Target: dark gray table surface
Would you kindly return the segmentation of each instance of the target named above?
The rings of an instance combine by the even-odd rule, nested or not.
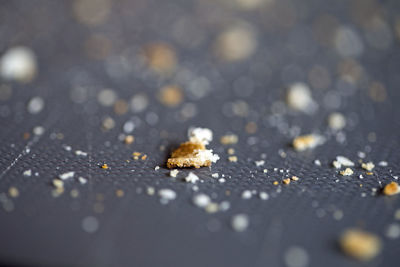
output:
[[[399,266],[400,239],[388,239],[385,234],[388,226],[397,223],[394,214],[400,207],[400,196],[387,197],[379,194],[382,186],[400,175],[399,71],[400,55],[400,7],[397,1],[276,1],[251,10],[238,10],[226,1],[111,1],[111,10],[106,22],[94,26],[80,25],[73,14],[73,1],[2,1],[0,9],[0,54],[15,45],[26,45],[34,51],[38,60],[38,76],[29,84],[1,80],[0,84],[12,86],[12,97],[0,103],[0,193],[7,196],[7,203],[0,207],[0,262],[5,265],[28,266],[285,266],[285,253],[293,247],[303,248],[308,256],[308,266]],[[170,178],[164,164],[171,148],[186,140],[186,131],[191,125],[211,128],[215,137],[210,146],[222,158],[210,168],[182,170],[177,179]],[[315,29],[319,18],[330,15],[339,25],[350,27],[362,44],[362,52],[351,57],[363,69],[358,83],[343,85],[337,70],[339,63],[345,59],[330,45],[323,45],[317,41]],[[204,97],[196,98],[179,76],[159,77],[138,66],[135,55],[142,46],[157,41],[169,43],[176,51],[179,63],[177,72],[187,70],[195,78],[205,78],[209,87]],[[220,62],[212,53],[213,42],[222,29],[236,20],[246,21],[256,30],[258,45],[255,53],[244,61],[229,63]],[[309,82],[309,72],[317,64],[329,72],[330,85],[324,89],[311,87],[319,109],[313,116],[285,110],[279,116],[273,113],[284,99],[286,85],[296,81]],[[383,251],[374,259],[363,264],[348,258],[338,250],[337,240],[342,231],[350,227],[357,227],[375,233],[383,240]],[[143,112],[116,115],[111,107],[103,107],[97,101],[97,92],[109,87],[127,101],[138,92],[148,95],[149,105]],[[196,115],[188,119],[181,119],[182,107],[168,108],[158,102],[156,95],[161,86],[176,83],[183,87],[186,103],[192,103],[197,109]],[[220,202],[226,200],[232,205],[229,210],[210,214],[192,204],[193,185],[180,181],[190,170],[201,178],[197,188]],[[361,180],[357,177],[365,172],[357,166],[352,177],[342,177],[330,164],[337,155],[345,155],[357,163],[359,150],[366,153],[366,159],[375,162],[374,174]],[[327,138],[325,144],[307,152],[295,152],[290,146],[293,126],[302,133],[319,132]],[[102,34],[111,40],[112,48],[107,58],[100,60],[88,58],[83,43],[93,33]],[[70,170],[89,180],[84,186],[75,179],[66,182],[64,195],[53,197],[51,181],[59,175]],[[325,121],[333,110],[344,114],[348,122],[341,135],[346,137],[344,142],[338,142]],[[128,147],[118,139],[124,123],[131,118],[136,122],[134,143]],[[173,189],[178,197],[166,205],[161,204],[158,195],[151,196],[146,193],[148,187]],[[239,213],[247,214],[251,222],[245,232],[235,232],[230,225],[232,216]],[[30,114],[25,106],[35,95],[44,98],[45,108],[38,114]],[[297,183],[275,186],[272,182],[285,176],[274,168],[289,170],[289,174],[301,177]],[[248,108],[247,116],[238,116],[229,111],[230,103],[242,100]],[[369,94],[372,83],[383,84],[384,101],[374,101]],[[266,191],[270,197],[264,201],[255,196],[247,201],[240,196],[244,190]],[[229,132],[239,135],[239,143],[229,146],[220,145],[219,137]],[[85,232],[81,224],[89,215],[97,220],[99,228],[93,233]],[[71,101],[71,91],[81,86],[87,94],[86,101],[80,104]],[[362,22],[376,17],[382,21],[375,36]],[[117,125],[109,131],[101,130],[101,120],[110,115]],[[146,161],[133,161],[131,155],[134,150],[149,155]],[[249,134],[244,130],[249,121],[257,123],[257,132]],[[237,163],[228,162],[228,147],[234,147]],[[175,34],[177,20],[183,20],[184,36]],[[40,125],[47,130],[42,136],[35,136],[31,130]],[[13,186],[20,190],[17,198],[8,197],[8,189]],[[225,175],[225,184],[210,176],[215,172]],[[336,108],[326,104],[328,98],[340,100]],[[253,161],[261,159],[266,154],[265,165],[258,168]],[[87,152],[88,157],[79,157],[72,152],[78,149]],[[80,191],[77,199],[69,196],[72,189]],[[29,169],[38,174],[27,177],[22,173]],[[335,211],[341,211],[344,217],[339,220],[334,218]],[[388,167],[377,166],[379,161],[388,161]],[[115,196],[118,189],[124,190],[124,197]],[[105,162],[110,168],[105,170],[98,167]],[[315,159],[321,160],[321,167],[313,163]],[[283,159],[278,152],[283,151],[288,155]],[[26,132],[31,133],[28,139],[22,138]],[[73,151],[66,151],[65,145],[71,146]],[[279,128],[273,124],[274,119],[279,121]],[[373,187],[379,191],[372,195]]]

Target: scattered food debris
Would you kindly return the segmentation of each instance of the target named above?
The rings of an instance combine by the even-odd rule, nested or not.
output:
[[[328,123],[330,128],[336,131],[340,130],[344,128],[346,124],[346,118],[340,113],[336,112],[331,114],[330,115],[328,119]]]
[[[291,179],[291,180],[296,181],[298,181],[300,178],[296,176],[292,176]]]
[[[161,88],[158,94],[158,98],[161,103],[166,106],[172,108],[179,106],[182,102],[184,97],[183,92],[181,88],[175,85],[169,85]]]
[[[174,200],[176,197],[176,192],[170,189],[160,189],[158,192],[158,194],[160,197],[163,203],[165,203],[165,204],[172,200]]]
[[[78,180],[81,184],[86,184],[87,183],[87,179],[83,177],[79,177]]]
[[[245,214],[237,214],[233,216],[231,221],[231,225],[234,231],[238,232],[242,232],[246,230],[248,228],[249,224],[249,217]]]
[[[288,91],[286,97],[287,105],[294,110],[299,111],[301,111],[307,113],[311,113],[315,112],[318,106],[314,100],[312,98],[311,91],[309,87],[305,84],[300,82],[299,82],[292,84],[288,89]]]
[[[384,194],[389,196],[394,195],[400,193],[400,188],[397,182],[391,181],[393,182],[391,182],[384,187],[383,192]]]
[[[259,194],[259,198],[263,200],[267,200],[269,197],[268,193],[264,192],[260,192]]]
[[[358,260],[366,261],[371,259],[375,257],[379,253],[381,249],[381,242],[379,238],[374,234],[357,229],[347,229],[341,236],[339,242],[341,248],[345,254]]]
[[[37,71],[37,65],[36,58],[34,52],[30,48],[21,46],[17,46],[11,48],[7,50],[0,60],[0,76],[6,80],[14,80],[19,82],[26,83],[31,81],[35,78]]]
[[[244,199],[250,199],[252,196],[252,192],[250,190],[246,190],[244,191],[243,191],[241,196],[243,200]]]
[[[388,166],[388,162],[384,161],[380,161],[378,164],[379,166],[384,167]]]
[[[230,162],[237,162],[238,159],[237,156],[229,156],[228,159]]]
[[[80,150],[76,150],[75,153],[75,155],[80,156],[86,157],[88,155],[87,152],[84,152]]]
[[[107,164],[105,162],[102,166],[101,164],[101,168],[104,169],[108,169],[109,168]]]
[[[294,139],[292,144],[295,150],[298,151],[304,151],[308,149],[312,149],[324,143],[326,141],[325,140],[322,136],[314,134],[311,134],[307,135],[299,136]]]
[[[160,168],[161,167],[157,166],[155,167],[155,171],[159,170]]]
[[[320,160],[316,159],[315,161],[314,159],[314,164],[318,166],[321,166],[321,164]]]
[[[282,182],[287,185],[290,184],[290,180],[291,182],[290,178],[285,178],[287,179],[283,179]]]
[[[13,187],[10,187],[8,191],[10,196],[14,198],[18,197],[19,195],[19,191],[16,187],[12,186]]]
[[[194,205],[195,205],[200,208],[204,208],[210,204],[211,200],[211,199],[208,195],[201,193],[202,194],[197,194],[193,197],[193,201]]]
[[[126,144],[132,144],[134,141],[134,136],[132,135],[127,135],[126,137],[125,135],[124,142]]]
[[[332,162],[332,164],[336,169],[340,169],[343,166],[347,167],[351,167],[355,166],[354,162],[353,162],[349,159],[343,156],[337,156],[335,161]]]
[[[179,170],[175,169],[174,169],[170,171],[170,177],[177,177],[177,175],[179,172]]]
[[[257,167],[260,166],[264,165],[265,163],[265,161],[263,160],[258,160],[260,161],[255,161],[255,163]]]
[[[32,175],[32,170],[30,169],[26,170],[23,172],[24,177],[25,176],[28,177]]]
[[[71,171],[69,172],[64,173],[60,175],[59,174],[59,178],[62,180],[65,180],[71,178],[73,178],[75,174],[75,172]]]

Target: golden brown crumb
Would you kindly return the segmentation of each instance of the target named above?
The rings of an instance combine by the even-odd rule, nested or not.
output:
[[[26,140],[30,137],[30,133],[26,132],[23,134],[23,139]]]
[[[290,184],[290,180],[291,182],[290,178],[285,178],[287,179],[283,179],[283,183],[287,185]]]
[[[344,253],[356,259],[365,261],[369,260],[373,258],[380,252],[381,246],[381,242],[379,238],[375,235],[358,229],[349,229],[344,232],[340,238],[339,242],[340,246]]]
[[[220,143],[224,145],[236,144],[238,141],[238,136],[234,134],[227,134],[229,135],[225,135],[220,138]]]
[[[158,96],[159,101],[163,104],[168,107],[177,107],[183,100],[184,96],[181,88],[177,86],[173,85],[169,85],[164,87],[160,89]]]
[[[280,183],[278,181],[274,181],[273,183],[274,185],[278,185]]]
[[[367,175],[373,175],[373,172],[366,172]]]
[[[52,183],[54,187],[59,188],[63,188],[64,186],[64,182],[62,180],[58,179],[53,179]]]
[[[138,160],[140,155],[141,155],[141,152],[134,152],[132,153],[133,157],[134,160]]]
[[[390,195],[388,196],[394,195],[400,193],[400,189],[398,183],[393,181],[392,182],[388,184],[384,187],[383,192],[386,195]]]
[[[120,99],[116,101],[114,105],[114,112],[118,115],[122,115],[128,112],[129,108],[128,104],[125,100],[121,99]]]
[[[228,158],[230,162],[237,162],[238,159],[237,156],[229,156]]]
[[[233,155],[235,152],[235,151],[233,148],[229,148],[227,152],[228,152],[229,155]]]
[[[199,168],[205,166],[210,166],[212,162],[209,160],[204,161],[196,156],[196,151],[206,151],[205,145],[201,143],[197,143],[188,141],[189,142],[182,143],[177,149],[173,151],[170,157],[167,162],[167,167],[170,168],[181,167],[179,168],[186,167],[192,167]]]
[[[246,132],[250,134],[254,134],[257,130],[258,127],[256,123],[254,122],[250,122],[246,124],[245,128]]]
[[[291,180],[296,181],[300,180],[298,179],[300,178],[296,176],[292,176],[291,179]]]
[[[101,167],[103,169],[108,169],[108,165],[104,163]]]
[[[146,160],[147,159],[147,155],[143,155],[141,158],[141,160]]]
[[[8,193],[9,191],[9,195],[14,198],[18,197],[19,195],[19,191],[16,187],[12,186],[11,188],[10,186]]]
[[[134,141],[134,136],[130,135],[127,135],[124,139],[125,144],[132,144]]]

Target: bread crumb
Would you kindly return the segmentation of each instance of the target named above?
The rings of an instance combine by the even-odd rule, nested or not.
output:
[[[227,151],[229,155],[233,155],[235,152],[236,151],[232,148],[229,148]]]
[[[298,82],[293,84],[289,87],[286,97],[286,101],[288,106],[292,109],[297,111],[301,111],[307,113],[312,113],[316,110],[318,106],[312,98],[311,91],[309,87],[306,84]]]
[[[279,185],[279,182],[278,181],[274,181],[273,184],[274,185]]]
[[[202,194],[198,194],[193,197],[193,201],[194,205],[195,205],[200,208],[204,208],[209,205],[210,201],[211,203],[211,199],[208,195],[201,193]]]
[[[211,176],[214,178],[219,178],[219,174],[217,173],[213,173]]]
[[[58,179],[53,179],[52,183],[54,187],[60,189],[58,188],[63,188],[64,186],[64,182],[62,180]]]
[[[298,179],[300,178],[296,176],[292,176],[291,179],[291,180],[296,181],[300,180]]]
[[[37,65],[36,58],[34,52],[30,48],[21,46],[17,46],[11,48],[7,50],[0,60],[0,75],[6,80],[14,80],[22,83],[26,83],[31,81],[35,78],[37,71]]]
[[[295,150],[298,151],[303,151],[308,149],[312,149],[319,145],[323,144],[325,140],[322,136],[314,134],[308,134],[310,135],[305,135],[296,137],[293,141],[292,144]]]
[[[398,183],[393,181],[391,182],[384,187],[383,192],[384,194],[389,196],[393,195],[398,194],[400,193],[400,189]]]
[[[340,171],[340,174],[343,176],[350,176],[354,173],[352,169],[351,168],[347,168],[344,170]]]
[[[228,159],[230,162],[237,162],[238,159],[237,156],[229,156]]]
[[[124,191],[120,189],[117,189],[116,192],[115,191],[117,197],[123,197],[124,195]]]
[[[263,160],[258,160],[260,161],[255,161],[255,163],[257,167],[260,166],[264,165],[265,163],[265,161]]]
[[[75,173],[76,172],[71,171],[69,172],[64,173],[60,175],[59,174],[59,178],[62,180],[66,180],[70,178],[74,177]]]
[[[330,115],[328,118],[328,123],[330,128],[336,131],[340,130],[344,128],[346,124],[346,119],[341,113],[335,112],[331,114]]]
[[[362,261],[367,261],[373,258],[380,252],[381,248],[381,242],[378,236],[374,235],[374,234],[357,229],[349,229],[344,232],[341,236],[339,242],[341,248],[343,252],[349,256]]]
[[[372,171],[373,170],[375,166],[372,162],[367,162],[369,163],[362,163],[361,166],[362,168],[368,171]]]
[[[182,103],[184,96],[181,88],[175,85],[169,85],[161,88],[158,94],[158,98],[161,103],[166,106],[171,108],[179,106]]]
[[[285,185],[286,183],[286,185],[290,184],[290,180],[291,182],[290,178],[287,178],[282,180]]]
[[[234,134],[229,134],[222,136],[220,139],[220,143],[224,145],[229,145],[236,144],[238,141],[238,136]]]
[[[332,162],[332,164],[336,169],[340,169],[343,166],[347,167],[351,167],[355,166],[354,162],[353,162],[349,159],[343,156],[337,156],[335,161]]]
[[[174,169],[170,171],[170,177],[177,177],[177,175],[179,172],[179,170],[175,169]]]
[[[211,140],[212,142],[213,136],[213,134],[211,130],[207,128],[203,128],[197,127],[198,128],[192,127],[190,127],[188,131],[188,138],[190,142],[195,143],[200,143],[204,145],[208,145]]]
[[[143,155],[141,158],[141,160],[146,160],[147,159],[147,155]]]

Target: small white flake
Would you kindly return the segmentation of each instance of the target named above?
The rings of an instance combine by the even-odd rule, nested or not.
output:
[[[6,80],[14,80],[25,83],[30,81],[36,76],[37,70],[37,65],[36,58],[34,52],[30,48],[21,46],[17,46],[9,49],[6,52],[0,59],[0,75]]]
[[[157,166],[155,167],[155,171],[159,170],[160,168],[161,167]]]
[[[175,169],[174,169],[170,171],[170,177],[177,177],[177,175],[179,172],[179,170]]]
[[[78,180],[81,184],[86,184],[87,183],[87,179],[83,177],[79,177]]]
[[[196,183],[199,179],[199,177],[193,173],[191,171],[185,178],[184,180],[189,183],[189,182],[192,183]]]
[[[155,191],[154,187],[147,187],[146,191],[148,195],[154,195]]]
[[[314,159],[314,164],[318,166],[321,166],[321,164],[320,160],[316,159],[315,161]]]
[[[36,114],[40,112],[41,112],[44,107],[45,103],[43,99],[43,98],[36,96],[38,97],[33,97],[28,103],[27,108],[28,112],[32,114]]]
[[[388,166],[388,162],[384,161],[380,161],[378,164],[379,166],[384,167]]]
[[[158,195],[162,198],[161,199],[167,200],[166,201],[174,200],[176,197],[176,192],[170,189],[161,189],[158,191]]]
[[[336,162],[337,161],[342,165],[346,167],[352,167],[354,166],[354,162],[353,162],[349,159],[343,156],[337,156],[336,158]]]
[[[67,172],[60,175],[59,174],[59,178],[62,180],[65,180],[73,177],[75,173],[76,172],[70,171],[72,172]]]
[[[211,176],[214,178],[219,178],[219,173],[213,173]]]
[[[396,239],[400,237],[400,225],[396,223],[393,223],[388,226],[386,230],[386,236],[391,239]]]
[[[260,161],[255,161],[255,165],[258,167],[259,166],[261,166],[265,164],[265,161],[263,160],[258,160]]]
[[[190,127],[188,133],[188,137],[190,142],[196,142],[201,143],[205,145],[209,144],[210,141],[212,141],[213,137],[212,131],[210,129],[204,128],[198,128]]]
[[[245,214],[238,214],[233,216],[231,221],[231,225],[234,231],[238,232],[242,232],[246,230],[248,228],[249,224],[249,217]]]
[[[71,146],[65,145],[63,145],[63,148],[67,151],[71,151],[72,150]]]
[[[200,208],[205,208],[211,201],[210,197],[208,195],[201,193],[202,194],[198,194],[193,197],[193,201],[194,205],[195,205]]]
[[[226,181],[224,178],[220,178],[218,181],[221,183],[225,183]]]
[[[32,173],[31,169],[27,169],[29,170],[25,170],[23,173],[24,176],[28,177],[32,175]]]
[[[269,195],[265,192],[260,192],[259,194],[259,198],[263,200],[267,200],[269,197]]]
[[[269,170],[265,169],[264,168],[263,173],[267,173],[268,171]]]
[[[87,152],[84,152],[80,150],[76,150],[75,153],[75,155],[80,156],[82,156],[86,157],[88,155]]]
[[[252,194],[250,190],[245,190],[244,192],[243,190],[241,197],[244,199],[250,199],[252,196]]]
[[[359,151],[357,154],[359,158],[364,159],[366,157],[366,153],[364,152]]]
[[[33,132],[35,135],[39,135],[37,136],[43,135],[44,131],[45,133],[45,128],[41,126],[37,126],[33,128]]]

